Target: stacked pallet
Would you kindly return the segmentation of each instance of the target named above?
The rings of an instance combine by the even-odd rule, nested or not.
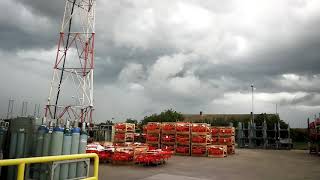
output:
[[[147,132],[146,139],[146,143],[148,144],[149,148],[149,150],[153,150],[161,148],[160,147],[160,139],[161,127],[161,123],[155,122],[149,122],[146,127]]]
[[[233,127],[212,127],[211,130],[211,134],[212,138],[211,139],[211,144],[215,146],[209,147],[208,148],[208,153],[209,153],[209,149],[212,148],[210,151],[212,153],[213,153],[211,157],[225,157],[226,154],[234,154],[235,152],[235,136],[234,138],[235,132],[235,128]]]
[[[210,144],[210,127],[208,124],[204,123],[192,123],[191,130],[191,155],[194,156],[207,156],[207,145]]]
[[[214,158],[220,157],[222,158],[227,156],[227,146],[225,145],[208,145],[207,148],[208,157],[216,157]]]
[[[235,152],[235,128],[233,127],[223,127],[219,128],[219,144],[227,145],[227,150],[228,154],[234,154]]]
[[[185,155],[189,156],[190,154],[191,149],[190,145],[191,141],[191,125],[193,124],[186,122],[177,122],[176,125],[176,139],[175,137],[176,147],[175,154],[180,155]]]
[[[161,124],[161,149],[164,151],[174,152],[175,151],[175,147],[176,129],[176,123],[168,122],[166,122]]]
[[[134,136],[135,128],[135,124],[129,123],[116,123],[114,127],[115,129],[114,139],[114,143],[119,143],[134,142]]]

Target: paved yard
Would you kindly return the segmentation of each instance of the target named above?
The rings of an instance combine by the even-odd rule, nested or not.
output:
[[[320,180],[320,157],[312,156],[305,151],[295,150],[288,151],[264,150],[259,150],[237,149],[236,154],[225,158],[192,157],[174,156],[167,162],[167,164],[155,167],[146,167],[135,165],[120,165],[100,164],[99,173],[99,179],[104,180],[174,180],[255,180],[283,180],[287,179],[304,180]]]

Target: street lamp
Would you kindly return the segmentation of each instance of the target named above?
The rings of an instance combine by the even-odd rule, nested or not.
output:
[[[252,94],[252,124],[254,121],[254,86],[255,85],[251,84]]]

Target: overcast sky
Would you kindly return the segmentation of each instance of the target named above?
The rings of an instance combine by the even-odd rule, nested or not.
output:
[[[277,103],[280,117],[294,127],[305,126],[307,117],[312,117],[320,111],[320,0],[312,0],[181,0],[97,0],[96,24],[95,85],[95,120],[102,121],[113,118],[118,121],[128,118],[139,118],[171,108],[183,113],[241,113],[249,113],[251,109],[251,83],[255,85],[255,113],[275,113]],[[5,116],[9,97],[15,98],[15,113],[20,114],[22,101],[29,101],[28,114],[33,114],[34,102],[43,105],[46,103],[56,50],[56,45],[64,8],[65,0],[1,0],[0,5],[0,103],[0,117]]]

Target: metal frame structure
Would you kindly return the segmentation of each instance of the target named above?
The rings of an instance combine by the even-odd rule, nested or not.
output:
[[[93,94],[94,55],[95,20],[95,0],[66,0],[65,9],[58,42],[56,57],[53,69],[53,74],[50,86],[49,94],[45,111],[44,123],[51,122],[53,119],[57,123],[63,123],[67,120],[75,122],[92,122],[92,113],[94,109]]]
[[[110,141],[110,142],[112,141],[112,137],[114,133],[113,126],[114,125],[109,125],[101,124],[99,125],[98,125],[92,128],[93,137],[95,141]]]
[[[90,160],[89,158],[85,159],[81,159],[71,160],[58,161],[52,162],[50,170],[50,179],[54,179],[54,173],[56,169],[56,167],[62,164],[67,164],[71,163],[84,162],[85,164],[86,176],[82,177],[80,177],[69,179],[67,180],[73,180],[86,179],[84,178],[89,177]]]
[[[93,170],[93,176],[84,178],[86,180],[96,180],[98,179],[99,159],[98,155],[95,153],[89,153],[85,154],[78,154],[70,155],[52,156],[36,157],[28,158],[12,159],[0,160],[0,167],[5,166],[17,166],[18,170],[17,171],[17,180],[21,180],[25,179],[25,171],[26,165],[30,164],[43,163],[47,163],[60,161],[73,160],[77,160],[81,159],[86,161],[87,158],[92,158],[94,159]]]
[[[8,106],[7,117],[5,118],[9,119],[12,119],[13,118],[13,114],[14,100],[10,98],[9,101]]]
[[[280,124],[279,122],[274,124],[274,128],[273,129],[269,129],[268,130],[266,121],[265,121],[259,126],[258,126],[254,123],[249,122],[246,128],[244,123],[239,122],[238,124],[237,131],[237,142],[239,147],[242,148],[248,147],[249,148],[253,148],[274,149],[291,149],[292,147],[292,141],[290,137],[290,127],[283,129],[280,128]]]

